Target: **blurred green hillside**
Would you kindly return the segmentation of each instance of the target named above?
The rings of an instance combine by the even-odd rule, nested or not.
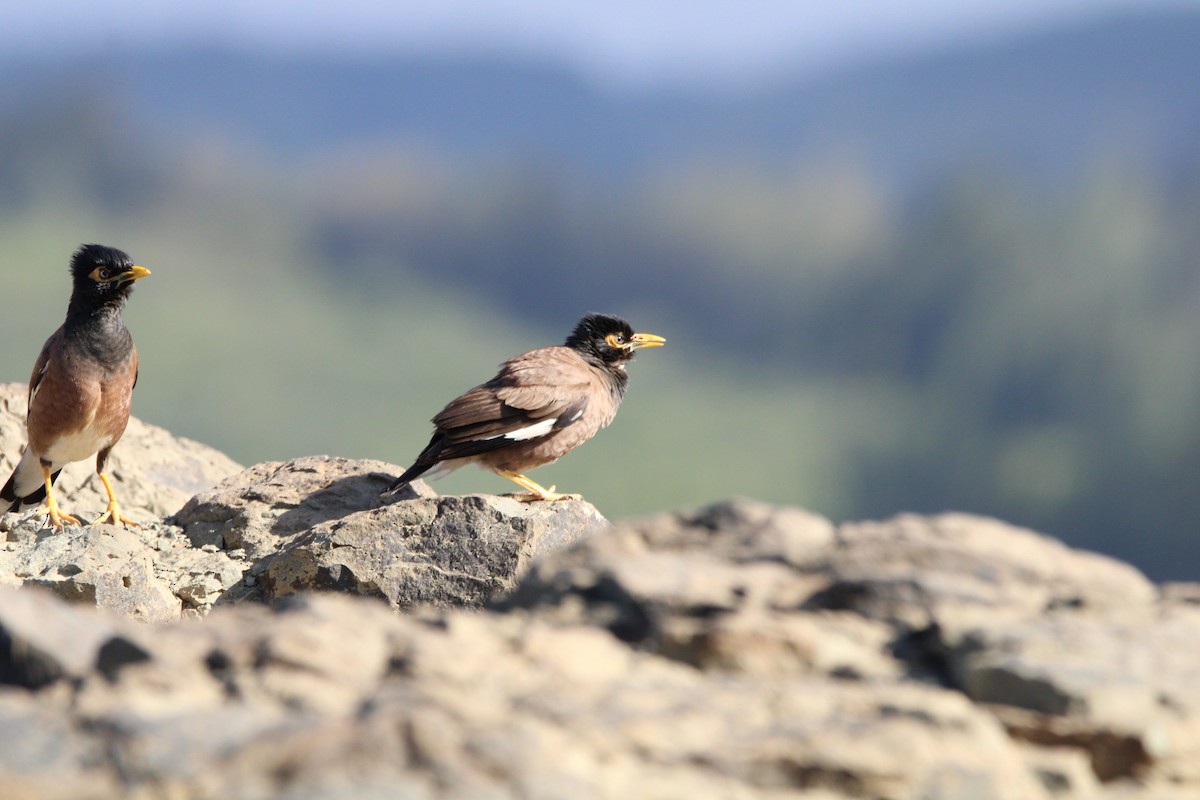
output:
[[[250,463],[316,453],[378,458],[404,467],[427,440],[431,415],[513,353],[561,340],[583,311],[613,311],[670,341],[632,364],[630,393],[613,427],[535,479],[586,495],[610,518],[742,495],[809,507],[838,519],[957,509],[997,515],[1130,560],[1157,578],[1200,578],[1200,277],[1196,257],[1200,243],[1200,94],[1188,99],[1179,76],[1200,66],[1200,14],[1163,23],[1101,28],[904,65],[889,64],[766,97],[607,98],[540,66],[498,72],[490,65],[328,67],[209,58],[210,74],[185,57],[114,67],[80,82],[77,69],[24,64],[32,78],[0,93],[0,271],[7,289],[0,319],[0,379],[25,381],[40,344],[66,312],[68,256],[83,241],[119,245],[154,272],[138,289],[126,313],[143,358],[135,414]],[[441,104],[388,106],[378,91],[358,106],[337,91],[388,79],[387,87],[439,87]],[[467,469],[437,484],[440,492],[509,491],[506,481]],[[1127,73],[1112,65],[1109,52],[1144,54]]]

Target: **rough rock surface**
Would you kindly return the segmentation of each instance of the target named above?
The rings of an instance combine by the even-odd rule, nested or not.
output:
[[[502,606],[566,625],[603,627],[634,648],[708,671],[764,679],[803,674],[873,685],[887,694],[915,682],[951,691],[1003,726],[1013,750],[1054,797],[1137,796],[1200,796],[1200,606],[1195,587],[1156,588],[1132,567],[1098,555],[1072,550],[1048,537],[988,519],[956,514],[834,526],[800,511],[740,501],[685,514],[668,514],[619,526],[608,534],[539,564]],[[912,785],[899,792],[860,785],[850,796],[932,796]],[[986,780],[960,796],[996,797]],[[805,775],[821,768],[816,762],[801,767]]]
[[[229,599],[276,600],[302,591],[331,590],[382,598],[402,607],[424,604],[476,607],[510,588],[536,558],[586,537],[607,524],[603,517],[587,502],[523,503],[508,497],[484,495],[439,497],[418,480],[394,500],[377,497],[400,469],[384,462],[360,461],[322,456],[256,465],[191,500],[173,519],[193,544],[245,552],[249,566],[244,587]]]
[[[0,530],[0,560],[0,584],[46,587],[63,599],[90,603],[132,616],[142,622],[168,622],[207,611],[223,594],[241,585],[247,566],[243,554],[193,547],[179,529],[160,523],[148,523],[137,528],[107,525],[95,525],[69,529],[62,533],[43,527],[41,517],[22,522],[16,515],[5,515]]]
[[[60,534],[43,527],[45,519],[4,515],[0,530],[0,585],[41,585],[66,599],[94,603],[148,622],[167,622],[208,612],[216,604],[275,600],[303,591],[336,591],[381,598],[403,608],[418,605],[476,607],[507,591],[537,558],[592,534],[608,524],[592,505],[581,501],[531,504],[500,496],[438,497],[419,480],[397,499],[381,500],[378,495],[400,468],[382,462],[317,456],[256,465],[233,475],[189,500],[171,518],[132,529],[108,525],[84,526]]]
[[[190,547],[178,530],[163,524],[160,519],[182,507],[192,496],[243,468],[220,452],[133,418],[109,460],[109,473],[124,513],[141,524],[137,529],[100,524],[71,529],[63,535],[44,527],[44,517],[31,518],[29,513],[0,515],[0,586],[28,584],[47,587],[65,599],[94,603],[148,622],[169,622],[194,609],[206,609],[220,594],[240,581],[244,569],[236,557]],[[19,459],[25,442],[26,385],[3,382],[0,386],[0,481],[5,481]],[[86,519],[100,515],[108,501],[91,460],[66,466],[55,486],[62,507]]]
[[[607,526],[586,502],[522,504],[501,496],[435,497],[420,483],[404,498],[383,502],[376,495],[397,468],[384,463],[315,457],[251,467],[198,494],[169,518],[135,530],[94,525],[58,534],[9,514],[0,521],[0,585],[0,637],[0,798],[527,798],[885,798],[891,800],[1182,800],[1200,795],[1200,585],[1154,586],[1130,566],[994,520],[958,514],[836,525],[806,511],[739,500]]]

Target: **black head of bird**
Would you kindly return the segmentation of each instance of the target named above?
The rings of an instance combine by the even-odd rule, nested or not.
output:
[[[85,315],[102,308],[120,309],[129,297],[135,281],[150,274],[149,270],[134,263],[126,253],[118,249],[96,244],[87,244],[79,248],[74,254],[71,265],[73,287],[68,312],[68,318],[77,315]]]
[[[633,359],[636,350],[640,348],[661,346],[666,342],[663,338],[655,335],[635,332],[628,322],[615,316],[590,312],[580,320],[563,345],[574,350],[592,365],[599,367],[623,369],[625,363]]]
[[[611,315],[591,313],[581,318],[563,345],[538,348],[504,361],[494,378],[471,389],[446,405],[433,419],[435,434],[413,464],[381,494],[392,494],[431,469],[434,477],[468,463],[478,464],[522,486],[528,492],[521,499],[548,500],[579,496],[558,494],[553,486],[547,489],[523,475],[525,471],[553,462],[590,439],[612,421],[624,395],[628,377],[624,367],[639,348],[662,346],[666,341],[660,336],[635,332],[626,321]]]

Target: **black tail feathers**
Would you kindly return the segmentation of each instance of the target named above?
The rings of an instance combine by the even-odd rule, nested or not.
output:
[[[39,505],[46,499],[46,489],[44,483],[39,485],[35,491],[23,497],[18,496],[15,489],[16,477],[16,469],[0,492],[0,504],[3,504],[4,512],[15,512],[20,511],[22,506],[29,507]],[[58,470],[51,475],[51,485],[55,483],[62,470]]]
[[[426,464],[419,461],[409,468],[386,488],[380,492],[380,497],[392,495],[429,470],[435,464]]]

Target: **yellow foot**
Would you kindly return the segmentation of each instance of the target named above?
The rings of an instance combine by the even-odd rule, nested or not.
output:
[[[510,480],[527,490],[527,494],[513,496],[521,502],[554,501],[568,499],[582,500],[581,494],[564,494],[555,492],[557,486],[552,486],[547,489],[543,487],[536,482],[522,474],[506,470],[496,470],[497,474]]]
[[[62,513],[59,508],[54,496],[51,469],[43,463],[42,468],[45,491],[45,500],[43,506],[36,511],[35,515],[46,514],[55,528],[61,532],[64,528],[64,523],[79,525],[83,524],[78,518],[72,515]]]
[[[552,486],[540,492],[531,492],[520,495],[515,495],[516,499],[522,502],[555,501],[571,499],[572,500],[582,500],[582,495],[573,493],[556,493],[556,486]]]
[[[123,524],[127,526],[140,527],[139,524],[121,514],[118,505],[114,503],[109,505],[105,512],[90,523],[93,524],[100,524],[106,522],[113,524]]]
[[[110,521],[113,525],[122,524],[129,526],[140,527],[137,523],[129,519],[120,513],[119,504],[106,473],[100,472],[99,475],[108,496],[108,502],[106,510],[101,516],[94,520],[92,524],[98,524],[106,520]]]
[[[82,521],[73,515],[61,512],[56,503],[50,501],[34,512],[34,516],[46,515],[53,526],[61,532],[64,528],[64,524],[83,525]]]

